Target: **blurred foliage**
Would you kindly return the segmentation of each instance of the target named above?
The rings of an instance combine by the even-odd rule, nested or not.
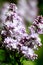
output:
[[[39,12],[40,15],[43,15],[43,0],[38,0]]]
[[[25,58],[21,57],[20,59],[18,58],[17,57],[15,58],[15,55],[17,56],[15,53],[12,52],[10,52],[11,54],[9,54],[9,51],[7,51],[5,49],[0,49],[0,65],[18,65],[17,62],[19,62],[19,61],[24,64],[23,65],[43,65],[43,45],[42,46],[38,51],[35,52],[38,54],[38,59],[34,61],[31,61],[31,60],[26,60]],[[43,0],[38,0],[38,7],[39,7],[39,15],[43,15]],[[17,4],[17,2],[18,0],[0,0],[0,8],[4,2],[11,2]],[[43,44],[43,35],[40,35],[41,41],[42,43]],[[28,26],[28,25],[27,25]],[[1,39],[1,38],[0,38]],[[21,59],[21,60],[20,60]]]

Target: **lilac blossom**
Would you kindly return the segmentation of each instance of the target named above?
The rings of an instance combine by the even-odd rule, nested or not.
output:
[[[37,54],[34,53],[34,50],[37,50],[39,46],[40,47],[42,44],[41,44],[41,41],[38,34],[37,34],[33,28],[30,27],[29,29],[30,29],[31,32],[29,35],[26,31],[25,25],[20,15],[18,14],[17,10],[18,11],[16,5],[12,3],[9,3],[9,6],[7,6],[8,7],[8,9],[6,9],[6,7],[4,9],[6,9],[7,10],[7,12],[5,12],[5,14],[2,14],[2,17],[5,16],[5,18],[4,21],[2,21],[2,24],[3,24],[3,29],[2,29],[1,34],[4,39],[3,39],[3,44],[6,48],[10,50],[14,50],[15,51],[15,48],[18,52],[21,52],[27,58],[32,60],[37,59]],[[33,23],[33,26],[35,22]],[[33,29],[33,32],[32,32],[32,29]],[[1,18],[3,20],[3,18]],[[42,27],[41,28],[42,29]],[[3,12],[4,13],[4,12]]]
[[[43,34],[43,17],[42,16],[38,16],[33,23],[29,28],[31,33],[34,33]],[[32,30],[33,30],[33,31],[32,32]]]
[[[2,7],[2,10],[1,10],[1,19],[3,23],[5,22],[6,18],[9,15],[10,16],[11,14],[13,15],[14,14],[13,12],[17,12],[17,8],[15,4],[12,4],[10,5],[10,3],[4,3],[3,7]],[[11,11],[13,9],[13,12]],[[9,13],[8,10],[9,10]],[[13,5],[14,5],[14,6]],[[10,8],[9,8],[10,7]],[[11,9],[11,10],[10,9]],[[16,14],[15,14],[16,15]]]
[[[9,47],[10,51],[12,47],[13,50],[13,48],[16,49],[18,44],[18,41],[13,39],[14,38],[8,37],[6,39],[5,37],[4,43],[8,49]]]

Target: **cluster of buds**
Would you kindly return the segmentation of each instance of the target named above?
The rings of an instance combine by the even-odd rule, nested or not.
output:
[[[27,58],[29,59],[34,60],[34,59],[37,59],[37,54],[34,53],[34,50],[37,50],[38,49],[38,46],[41,46],[41,41],[37,33],[34,32],[34,33],[30,33],[30,34],[27,33],[26,30],[24,23],[17,11],[18,11],[16,5],[12,3],[7,4],[10,6],[4,7],[4,9],[5,11],[3,11],[3,14],[1,15],[2,18],[1,18],[3,21],[2,22],[3,23],[3,30],[1,31],[1,35],[3,40],[2,41],[3,41],[3,44],[7,49],[12,50],[14,51],[17,50],[18,52],[21,52]],[[30,27],[30,31],[32,32],[33,30],[31,31],[31,27]],[[3,20],[3,18],[5,19]],[[3,17],[3,16],[5,16]],[[5,17],[5,18],[4,18]]]

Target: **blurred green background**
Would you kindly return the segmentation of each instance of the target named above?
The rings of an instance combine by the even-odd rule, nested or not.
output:
[[[43,65],[43,45],[42,46],[38,51],[35,52],[38,54],[38,59],[34,61],[29,60],[25,60],[25,59],[22,61],[23,65]],[[15,65],[17,64],[15,64],[16,62],[13,58],[13,56],[11,60],[10,62],[9,60],[10,60],[9,56],[7,59],[5,57],[9,55],[5,53],[7,52],[6,51],[1,49],[0,50],[0,65],[8,65],[13,65],[13,64],[11,64],[11,61],[12,61],[13,63],[14,61],[14,64]],[[43,15],[43,0],[38,0],[38,5],[39,11],[39,15]],[[1,7],[3,3],[7,1],[7,2],[11,2],[17,4],[17,1],[19,0],[0,0],[0,7]],[[40,35],[41,40],[42,44],[43,44],[43,35]],[[6,59],[6,64],[4,60]]]

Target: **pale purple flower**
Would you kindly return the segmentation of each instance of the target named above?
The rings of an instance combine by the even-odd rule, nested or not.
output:
[[[34,33],[43,34],[43,17],[42,16],[38,16],[33,23],[29,28],[31,33]],[[32,32],[32,30],[33,30],[33,31]]]
[[[17,49],[18,41],[13,39],[14,38],[8,37],[6,39],[5,37],[4,43],[8,49],[9,47],[10,51],[12,47],[12,49]]]
[[[22,46],[21,48],[22,52],[24,55],[25,56],[30,59],[32,60],[37,59],[37,55],[35,54],[34,53],[33,49],[29,48],[26,46]]]
[[[7,12],[5,12],[5,14],[2,14],[2,17],[5,16],[6,18],[4,19],[4,21],[2,21],[3,22],[3,30],[1,31],[1,34],[3,39],[3,44],[6,48],[10,50],[14,50],[15,51],[15,48],[18,52],[21,52],[27,58],[32,60],[37,59],[37,55],[34,52],[35,49],[37,50],[38,49],[38,45],[40,47],[41,46],[41,41],[38,34],[35,32],[35,28],[34,28],[35,26],[34,26],[35,22],[33,24],[32,26],[30,26],[30,28],[29,27],[30,31],[31,31],[29,35],[26,31],[25,25],[21,17],[21,16],[19,16],[19,14],[17,13],[18,10],[17,10],[17,8],[15,4],[11,3],[11,4],[10,3],[8,9],[6,9],[7,10]],[[43,26],[41,28],[42,29]],[[3,17],[2,20],[3,20]],[[4,13],[4,12],[3,12]],[[33,28],[34,28],[34,29]],[[37,29],[36,30],[37,30]]]
[[[12,12],[17,12],[17,8],[15,4],[9,3],[4,3],[3,7],[1,11],[1,17],[2,23],[4,23],[6,19],[6,16],[8,19],[8,16],[15,14]],[[9,9],[9,13],[8,11]],[[10,4],[11,4],[11,5],[10,6]]]

